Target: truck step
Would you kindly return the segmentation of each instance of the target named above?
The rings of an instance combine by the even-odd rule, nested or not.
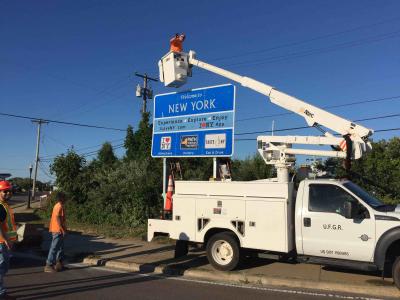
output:
[[[308,263],[315,264],[332,266],[345,268],[348,269],[354,269],[366,271],[376,271],[377,269],[376,265],[366,262],[353,261],[330,258],[318,257],[299,256],[296,260],[300,263]]]

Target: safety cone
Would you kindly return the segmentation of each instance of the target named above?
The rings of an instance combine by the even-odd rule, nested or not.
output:
[[[172,210],[172,205],[173,187],[173,180],[171,175],[169,176],[168,187],[166,196],[165,209],[163,209],[167,212],[171,212]]]

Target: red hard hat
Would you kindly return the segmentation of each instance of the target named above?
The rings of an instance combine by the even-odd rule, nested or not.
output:
[[[5,180],[1,181],[0,182],[0,191],[7,190],[11,190],[12,188],[12,186],[10,182]]]

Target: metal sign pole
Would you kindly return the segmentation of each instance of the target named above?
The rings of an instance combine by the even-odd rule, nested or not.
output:
[[[165,208],[166,198],[166,189],[167,173],[167,158],[163,158],[163,209]]]
[[[215,156],[213,159],[213,175],[214,181],[217,177],[217,159]]]

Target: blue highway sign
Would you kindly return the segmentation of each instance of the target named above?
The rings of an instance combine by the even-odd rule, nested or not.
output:
[[[230,84],[203,88],[177,93],[162,94],[155,96],[154,103],[153,133],[152,146],[152,157],[214,157],[221,156],[225,157],[233,155],[234,116],[235,106],[235,87]]]

